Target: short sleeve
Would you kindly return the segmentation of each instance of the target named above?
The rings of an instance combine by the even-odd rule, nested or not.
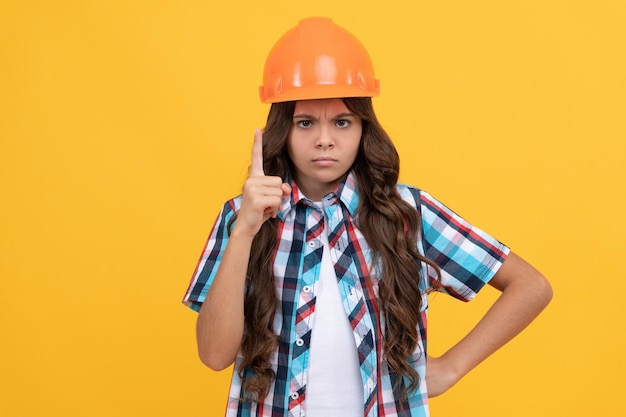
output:
[[[199,311],[217,272],[228,241],[228,224],[236,211],[236,200],[231,200],[224,204],[214,224],[192,277],[191,281],[183,299],[183,303],[194,310]]]
[[[422,220],[422,243],[424,255],[438,265],[441,271],[440,283],[434,288],[464,301],[470,301],[485,284],[489,282],[499,269],[510,252],[508,247],[483,231],[468,222],[424,191],[419,191],[420,208]],[[429,271],[430,277],[434,271]]]

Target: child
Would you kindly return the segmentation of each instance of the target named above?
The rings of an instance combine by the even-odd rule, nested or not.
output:
[[[327,18],[304,19],[277,42],[266,61],[261,100],[272,103],[264,132],[255,132],[251,168],[241,195],[225,203],[213,228],[183,302],[198,311],[197,338],[200,360],[216,371],[235,364],[226,416],[428,416],[428,398],[442,393],[531,322],[551,299],[551,288],[541,274],[498,241],[462,219],[424,191],[398,183],[399,161],[395,148],[375,116],[371,99],[380,90],[368,54],[357,39]],[[503,293],[473,330],[440,358],[429,357],[426,351],[426,311],[429,291],[442,291],[464,300],[470,300],[487,282]]]

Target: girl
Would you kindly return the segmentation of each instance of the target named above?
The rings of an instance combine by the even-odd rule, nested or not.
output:
[[[241,195],[225,203],[218,217],[183,301],[199,312],[196,331],[200,359],[212,369],[221,370],[235,363],[226,416],[428,416],[428,398],[442,393],[531,322],[551,299],[551,288],[543,276],[504,245],[462,219],[430,195],[414,187],[398,184],[399,158],[392,143],[375,116],[371,99],[379,89],[368,54],[356,38],[327,18],[304,19],[278,41],[267,58],[261,100],[272,103],[264,132],[255,132],[251,168]],[[426,311],[429,291],[442,291],[464,300],[470,300],[487,282],[503,293],[473,330],[440,358],[426,355]]]

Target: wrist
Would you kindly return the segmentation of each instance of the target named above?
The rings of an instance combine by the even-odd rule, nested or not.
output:
[[[445,364],[444,369],[445,374],[448,381],[452,381],[452,385],[459,381],[469,371],[463,366],[462,359],[456,357],[448,351],[440,358],[443,364]]]
[[[258,230],[250,230],[238,223],[236,221],[235,223],[229,237],[229,240],[236,240],[244,242],[249,240],[250,244],[258,232]]]

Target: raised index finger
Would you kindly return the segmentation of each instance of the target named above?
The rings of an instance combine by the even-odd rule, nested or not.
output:
[[[250,176],[264,176],[263,163],[263,153],[262,134],[260,129],[256,129],[255,133],[253,146],[252,151],[252,158],[250,172]]]

